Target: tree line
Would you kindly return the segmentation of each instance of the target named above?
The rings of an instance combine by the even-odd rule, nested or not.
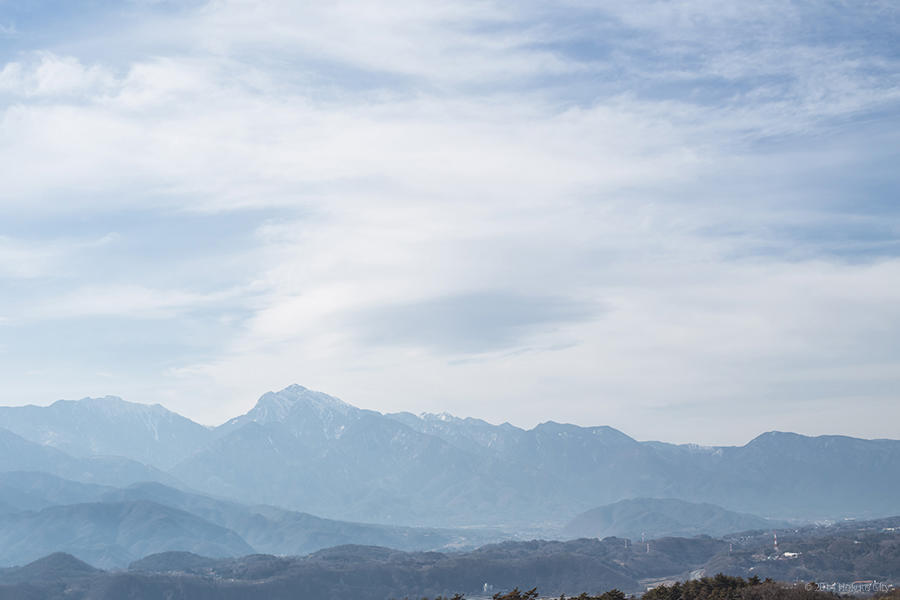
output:
[[[640,600],[836,600],[841,597],[832,592],[819,590],[815,584],[787,584],[754,576],[747,579],[741,577],[729,576],[720,573],[713,577],[707,577],[684,582],[677,582],[671,585],[661,585],[648,590],[640,596]],[[558,600],[638,600],[637,596],[629,596],[620,590],[614,589],[598,595],[583,593],[578,596],[560,596]],[[537,588],[524,591],[516,588],[511,591],[493,594],[493,600],[538,600],[539,596]],[[876,600],[900,600],[900,589],[875,596]],[[437,596],[434,600],[465,600],[461,593],[450,597]]]

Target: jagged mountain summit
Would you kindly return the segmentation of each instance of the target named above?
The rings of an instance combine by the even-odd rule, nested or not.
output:
[[[0,445],[12,445],[0,459],[0,469],[44,471],[83,481],[127,485],[105,474],[96,475],[98,458],[88,456],[94,449],[121,457],[133,472],[138,462],[166,466],[163,472],[145,467],[144,480],[157,480],[248,503],[275,505],[341,520],[434,526],[560,526],[590,508],[631,498],[667,498],[718,505],[730,510],[777,518],[870,517],[897,513],[900,494],[900,441],[864,440],[838,436],[809,437],[779,432],[765,433],[743,446],[710,448],[638,441],[611,427],[584,427],[547,421],[530,430],[444,414],[387,414],[360,409],[323,393],[295,385],[263,395],[252,409],[214,429],[203,427],[160,407],[138,406],[115,399],[89,400],[0,410],[0,427],[13,428],[18,435],[0,430]]]
[[[311,390],[299,385],[294,384],[278,392],[268,392],[261,397],[253,408],[245,414],[230,420],[216,429],[217,436],[225,435],[252,423],[264,426],[276,426],[295,436],[333,439],[341,436],[349,424],[358,421],[365,413],[377,414],[371,411],[363,411],[327,394]]]
[[[178,478],[208,492],[256,503],[284,505],[332,518],[423,525],[444,525],[445,521],[433,518],[435,505],[460,506],[466,496],[476,507],[487,495],[465,483],[489,477],[502,479],[505,475],[480,462],[476,454],[459,449],[435,436],[423,434],[377,412],[358,409],[331,397],[295,385],[281,391],[263,395],[253,410],[219,427],[215,441],[175,466],[172,472]]]

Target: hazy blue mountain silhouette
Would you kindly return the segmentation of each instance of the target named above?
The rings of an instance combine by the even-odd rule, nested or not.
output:
[[[207,443],[213,435],[210,429],[157,405],[146,405],[128,402],[112,395],[101,398],[86,398],[76,401],[60,400],[47,407],[30,406],[14,407],[0,407],[0,426],[30,440],[59,449],[77,457],[100,455],[123,456],[163,470],[170,467]]]
[[[444,506],[457,513],[485,514],[496,501],[497,490],[517,486],[517,474],[496,461],[485,461],[476,454],[454,446],[433,435],[424,434],[376,412],[357,409],[328,396],[293,385],[282,392],[265,394],[252,411],[223,425],[223,433],[215,441],[174,468],[172,474],[207,492],[239,498],[247,502],[283,505],[342,519],[421,524],[425,523],[442,524],[445,520],[435,517],[435,506]]]
[[[634,539],[647,539],[671,536],[687,537],[700,534],[719,536],[729,533],[751,530],[769,529],[785,526],[784,522],[769,520],[753,515],[726,510],[718,506],[706,503],[694,503],[673,499],[660,499],[641,498],[625,500],[595,508],[579,515],[566,525],[562,532],[566,538],[594,537],[601,538],[612,536]]]
[[[50,473],[67,479],[92,483],[120,486],[142,481],[158,481],[173,484],[178,484],[174,477],[162,471],[126,457],[102,455],[77,458],[53,447],[28,440],[0,426],[0,472],[30,471]]]
[[[89,400],[0,412],[0,427],[15,425],[22,436],[0,430],[0,470],[45,471],[81,481],[124,486],[141,480],[159,481],[251,504],[268,504],[342,520],[435,526],[492,525],[519,527],[540,524],[561,526],[585,510],[631,498],[670,498],[718,505],[729,510],[779,518],[863,517],[895,514],[900,493],[900,440],[859,440],[841,436],[808,437],[778,432],[765,433],[744,446],[710,448],[654,442],[640,442],[610,427],[586,427],[548,422],[529,430],[446,415],[385,414],[356,408],[326,394],[296,385],[263,395],[249,412],[211,430],[157,407],[144,407],[113,399]],[[121,458],[74,457],[59,450],[64,447],[81,454],[96,448],[121,453]],[[174,465],[164,473],[138,463],[138,459]],[[84,424],[99,415],[104,425],[92,428]],[[84,430],[87,442],[75,439]],[[63,409],[69,419],[58,420]]]
[[[181,510],[147,501],[112,503],[91,503],[50,507],[36,512],[24,512],[0,516],[0,565],[12,565],[33,560],[46,554],[49,549],[65,552],[93,565],[103,567],[120,567],[149,554],[167,550],[183,550],[211,556],[238,556],[253,553],[253,548],[234,532]]]
[[[236,532],[258,552],[283,555],[301,555],[325,548],[349,543],[379,545],[405,550],[421,550],[451,547],[473,547],[498,537],[498,532],[416,528],[348,522],[321,518],[310,514],[264,505],[249,506],[234,502],[186,492],[155,483],[145,483],[106,492],[102,496],[103,502],[118,502],[143,500],[156,502],[179,509]]]
[[[98,500],[104,494],[117,488],[68,480],[46,473],[17,471],[15,472],[0,472],[0,506],[5,505],[12,511],[39,510],[50,506],[93,502]]]
[[[469,548],[503,537],[496,531],[429,529],[335,521],[271,506],[251,506],[184,491],[153,482],[135,484],[124,489],[69,481],[44,473],[16,472],[0,474],[0,506],[7,507],[0,515],[14,513],[7,520],[0,519],[0,536],[4,526],[14,531],[24,531],[24,526],[36,526],[39,530],[62,516],[71,521],[65,527],[79,531],[92,530],[103,521],[102,512],[107,509],[114,519],[122,504],[151,503],[193,515],[203,521],[234,533],[257,552],[297,555],[347,543],[383,545],[405,550],[439,549],[452,547]],[[68,541],[54,535],[36,535],[28,538],[29,556],[38,556],[62,549],[86,557],[96,558],[96,554],[83,554],[83,548],[65,545]],[[135,557],[129,544],[98,539],[96,544],[103,547],[105,564],[123,565]],[[155,548],[159,551],[181,550],[185,548],[181,528],[156,530]],[[222,533],[219,529],[193,529],[194,540],[190,548],[198,548],[205,542],[216,548]],[[231,556],[247,553],[247,546],[231,545],[219,551]],[[47,518],[35,521],[38,511]],[[54,510],[42,511],[52,506]]]
[[[69,580],[87,577],[98,574],[102,571],[69,554],[61,552],[56,552],[33,561],[23,566],[7,569],[0,573],[0,583],[11,584],[26,582],[39,582],[43,583]]]

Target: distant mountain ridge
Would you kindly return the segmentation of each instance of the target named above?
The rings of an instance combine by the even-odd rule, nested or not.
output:
[[[159,481],[165,483],[177,483],[174,477],[160,470],[126,457],[101,455],[77,458],[51,446],[26,439],[0,426],[0,472],[27,471],[35,471],[44,472],[79,481],[113,485],[127,485],[142,481]]]
[[[235,533],[184,511],[146,500],[128,502],[75,504],[49,507],[37,512],[29,512],[0,516],[0,565],[9,565],[37,559],[49,548],[75,555],[91,564],[104,567],[126,566],[131,561],[153,553],[171,549],[180,549],[213,556],[239,556],[253,553],[254,549]]]
[[[530,430],[448,415],[385,414],[357,408],[323,393],[296,385],[264,394],[250,411],[215,428],[205,428],[160,407],[149,407],[108,398],[0,410],[0,428],[12,428],[16,433],[0,431],[0,446],[21,448],[0,454],[0,470],[42,470],[78,480],[122,486],[142,480],[158,481],[248,503],[274,505],[342,520],[436,526],[529,526],[540,523],[561,525],[590,508],[631,498],[667,498],[719,505],[729,510],[781,518],[888,515],[900,511],[900,441],[827,436],[812,438],[790,433],[766,432],[744,446],[712,448],[638,441],[611,427],[584,427],[547,421]],[[99,459],[89,455],[94,449],[124,457]],[[102,461],[119,461],[115,469]],[[165,466],[157,471],[143,464]]]
[[[113,395],[100,398],[86,398],[76,401],[60,400],[48,406],[0,407],[0,426],[34,442],[53,447],[77,457],[87,457],[97,455],[110,455],[126,457],[160,469],[168,469],[185,456],[206,444],[212,437],[211,430],[157,404],[147,405],[127,402]]]
[[[250,506],[183,491],[157,483],[143,483],[120,488],[69,481],[44,473],[0,473],[0,505],[9,507],[0,512],[0,567],[61,550],[101,567],[123,567],[152,548],[153,552],[190,551],[216,556],[237,556],[257,552],[286,555],[301,555],[328,547],[351,543],[389,546],[403,550],[426,550],[473,547],[504,536],[495,531],[426,529],[336,521],[270,506]]]

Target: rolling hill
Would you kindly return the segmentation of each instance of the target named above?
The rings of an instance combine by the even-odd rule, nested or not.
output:
[[[660,499],[641,498],[625,500],[592,509],[576,517],[564,527],[562,533],[567,538],[616,536],[634,539],[702,535],[720,536],[727,533],[783,527],[785,523],[727,510],[711,504],[694,503],[673,499]]]

